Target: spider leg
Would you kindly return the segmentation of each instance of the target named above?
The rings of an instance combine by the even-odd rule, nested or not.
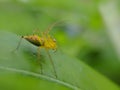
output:
[[[23,36],[21,36],[20,41],[18,43],[17,48],[16,46],[15,50],[11,51],[13,52],[17,51],[19,49],[21,42],[23,38]]]
[[[52,59],[48,50],[46,48],[46,51],[50,59],[50,61],[52,65],[55,75],[56,79],[57,78],[57,74],[56,71],[55,66]]]
[[[39,29],[37,27],[34,31],[33,29],[33,35],[37,35],[36,34],[40,35]]]
[[[60,23],[64,21],[65,20],[59,20],[61,21],[57,21],[49,26],[48,27],[46,31],[45,32],[46,35],[49,34],[50,30],[55,26]]]
[[[36,50],[38,51],[37,54],[38,60],[37,60],[40,65],[41,70],[41,74],[43,74],[42,62],[41,64],[40,59],[40,47]]]

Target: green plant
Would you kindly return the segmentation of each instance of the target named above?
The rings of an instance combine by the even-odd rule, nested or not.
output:
[[[95,71],[85,64],[81,62],[81,61],[74,58],[66,55],[66,54],[59,51],[59,50],[55,53],[54,54],[51,50],[50,53],[51,55],[55,64],[55,67],[57,72],[58,78],[55,78],[52,66],[51,67],[50,61],[47,55],[43,49],[41,51],[41,57],[40,62],[42,63],[43,67],[43,74],[40,74],[40,65],[37,61],[37,57],[36,55],[37,51],[37,47],[34,46],[25,40],[23,40],[20,46],[19,50],[14,53],[11,52],[16,48],[16,47],[20,38],[20,37],[12,33],[6,32],[2,32],[1,30],[0,35],[0,89],[3,90],[41,90],[39,89],[46,90],[71,90],[69,89],[76,90],[119,90],[119,87],[106,78]]]

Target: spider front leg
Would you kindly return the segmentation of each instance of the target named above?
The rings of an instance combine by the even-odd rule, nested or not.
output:
[[[37,57],[38,60],[37,60],[40,65],[41,70],[41,74],[43,74],[42,62],[41,64],[40,59],[40,47],[38,47],[37,52],[38,50],[37,55],[38,59]]]

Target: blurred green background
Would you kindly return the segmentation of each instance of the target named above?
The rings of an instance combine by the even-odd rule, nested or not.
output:
[[[81,60],[96,70],[110,79],[117,84],[120,85],[120,52],[120,43],[119,45],[120,39],[120,32],[119,19],[120,1],[118,0],[86,0],[5,0],[1,0],[0,3],[0,30],[3,30],[12,32],[17,34],[18,35],[27,35],[32,34],[34,30],[38,29],[42,31],[46,30],[48,26],[57,21],[59,21],[63,20],[63,22],[57,25],[51,30],[51,34],[57,39],[58,43],[58,49],[73,57],[75,57]]]

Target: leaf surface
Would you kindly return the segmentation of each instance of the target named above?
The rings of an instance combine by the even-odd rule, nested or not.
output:
[[[40,54],[40,58],[38,61],[37,52],[37,47],[31,44],[25,40],[23,39],[18,50],[14,52],[13,53],[14,50],[17,46],[20,39],[20,36],[18,36],[15,34],[8,32],[2,32],[1,30],[0,35],[0,89],[3,90],[50,90],[50,89],[53,90],[119,90],[119,87],[109,80],[97,72],[92,69],[88,66],[79,60],[75,58],[69,56],[63,53],[58,50],[57,52],[50,51],[50,54],[54,63],[58,78],[55,78],[55,74],[53,70],[52,63],[51,65],[50,59],[47,54],[45,50],[46,49],[41,49]],[[40,62],[42,65],[43,74],[41,74]]]

